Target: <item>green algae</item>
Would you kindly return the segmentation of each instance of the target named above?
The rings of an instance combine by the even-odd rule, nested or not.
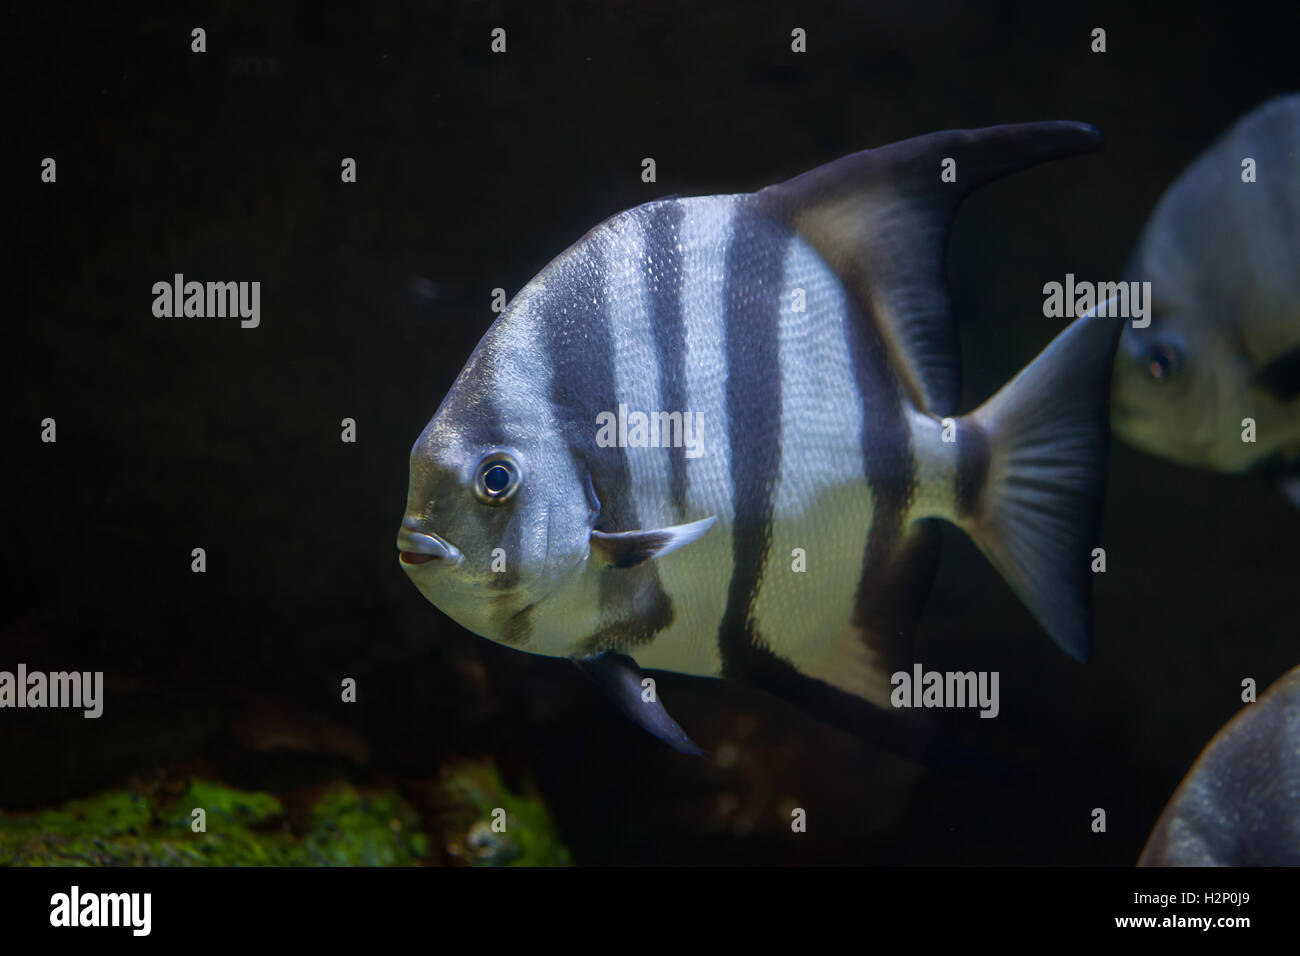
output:
[[[545,804],[531,791],[513,792],[504,785],[495,766],[489,762],[462,764],[443,777],[446,795],[453,803],[447,814],[447,823],[456,835],[448,845],[448,851],[455,857],[473,866],[567,866],[572,864],[571,856],[561,840]]]
[[[303,832],[293,831],[280,800],[271,794],[238,790],[195,778],[179,797],[162,797],[141,789],[116,790],[63,804],[59,809],[25,814],[0,814],[0,865],[63,866],[112,866],[409,865],[427,860],[429,839],[420,829],[418,816],[397,793],[363,792],[343,783],[327,789],[310,807]],[[196,807],[206,814],[203,831],[194,830]]]
[[[315,792],[310,802],[293,813],[272,793],[240,790],[199,778],[109,791],[31,813],[0,814],[0,866],[397,866],[442,863],[477,866],[553,866],[573,863],[543,802],[527,786],[512,790],[504,785],[494,763],[465,762],[443,772],[437,783],[431,826],[396,789],[361,789],[340,781]],[[203,809],[202,829],[198,831],[196,809]]]
[[[342,785],[331,789],[313,804],[309,813],[309,832],[304,844],[312,864],[383,866],[408,865],[424,861],[429,855],[429,837],[420,830],[420,818],[400,796],[392,792],[380,792],[362,795],[350,786]]]

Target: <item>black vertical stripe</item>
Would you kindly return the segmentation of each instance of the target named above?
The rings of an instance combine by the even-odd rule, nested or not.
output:
[[[650,321],[657,350],[659,382],[660,409],[671,412],[687,412],[686,368],[687,350],[682,298],[686,265],[683,254],[677,252],[679,228],[684,216],[682,205],[677,200],[668,200],[644,208],[647,216],[646,235],[647,251],[654,257],[655,279],[649,286]],[[665,451],[670,461],[670,492],[676,522],[685,521],[687,485],[685,447],[673,447]]]
[[[988,470],[989,458],[989,448],[988,439],[983,429],[975,422],[968,419],[961,421],[956,433],[957,468],[954,483],[954,498],[957,517],[965,518],[976,516],[981,510],[981,503]]]
[[[725,675],[746,678],[788,698],[805,701],[825,693],[829,686],[800,674],[789,662],[772,652],[755,628],[754,607],[770,542],[773,497],[780,466],[780,389],[779,348],[780,294],[787,237],[778,209],[770,217],[761,196],[742,206],[733,227],[734,238],[728,250],[725,301],[728,364],[727,413],[732,455],[735,513],[733,547],[734,569],[718,641]],[[906,515],[915,485],[915,460],[901,385],[890,364],[875,316],[863,316],[850,301],[845,319],[846,337],[862,407],[860,438],[865,479],[872,492],[872,515],[855,602],[855,623],[863,630],[864,638],[888,659],[895,656],[900,635],[895,627],[880,628],[882,621],[897,621],[895,597],[878,589],[880,585],[908,577],[895,565],[906,530]],[[758,300],[756,290],[761,288],[766,298]]]
[[[520,570],[523,550],[522,522],[516,517],[516,509],[524,507],[527,496],[522,496],[500,507],[484,506],[476,502],[464,512],[465,520],[474,526],[469,540],[483,543],[484,554],[474,556],[476,563],[481,561],[486,575],[486,598],[490,603],[489,620],[497,639],[512,646],[526,646],[532,634],[531,615],[520,610],[513,594],[522,582]],[[471,445],[481,453],[511,445],[514,429],[504,418],[502,403],[494,400],[476,401],[463,395],[456,417]],[[477,376],[490,375],[487,365],[509,360],[495,357],[499,354],[489,350],[474,371]],[[504,551],[504,571],[492,570],[496,562],[493,553],[498,547]],[[469,463],[475,471],[481,462],[476,460]],[[495,334],[513,334],[499,330]]]
[[[784,264],[788,233],[762,211],[757,197],[746,197],[738,203],[725,258],[723,302],[727,364],[726,429],[730,444],[733,500],[733,572],[718,638],[724,676],[750,676],[766,659],[775,657],[755,628],[754,605],[762,583],[762,574],[770,543],[774,500],[781,462],[781,386],[779,336]]]
[[[505,553],[505,570],[499,572],[492,570],[493,559],[489,556],[489,566],[488,588],[495,600],[492,609],[492,617],[501,642],[512,646],[525,647],[533,635],[533,605],[528,605],[519,611],[517,601],[510,600],[512,592],[520,585],[520,558],[525,547],[525,539],[531,530],[524,520],[509,515],[503,510],[500,516],[501,520],[508,520],[507,532],[501,535],[495,546],[503,549]]]
[[[742,208],[727,255],[725,305],[728,366],[727,409],[734,486],[733,575],[718,638],[725,676],[738,677],[791,701],[811,714],[894,751],[956,769],[968,769],[964,755],[952,753],[926,729],[821,680],[801,673],[786,659],[774,653],[757,631],[753,605],[762,584],[762,573],[770,543],[773,497],[780,469],[780,418],[779,329],[782,286],[800,278],[783,276],[788,235],[779,210],[770,210],[760,195]],[[859,441],[864,453],[864,478],[871,484],[875,503],[858,598],[863,611],[871,610],[866,583],[872,573],[887,567],[902,542],[903,516],[915,481],[912,448],[899,384],[887,366],[878,333],[856,314],[845,316],[849,345],[863,404],[863,425]],[[932,556],[928,535],[907,537],[919,560]],[[906,591],[920,594],[909,576]]]
[[[601,448],[596,445],[596,416],[603,411],[617,411],[618,403],[613,329],[628,317],[609,312],[606,284],[611,280],[604,272],[603,244],[611,239],[601,228],[573,251],[563,269],[548,283],[549,301],[541,304],[546,330],[545,349],[552,375],[550,393],[553,408],[590,471],[592,486],[601,505],[595,528],[606,531],[641,530],[625,447]],[[599,570],[598,601],[604,626],[578,643],[578,656],[631,648],[649,641],[672,622],[674,612],[653,560],[633,568]],[[621,228],[643,228],[636,210],[621,215]],[[644,303],[636,301],[625,307],[640,308]]]
[[[886,669],[893,666],[910,650],[911,624],[905,617],[912,611],[910,594],[924,595],[930,582],[909,582],[912,569],[896,567],[907,526],[907,512],[915,490],[916,464],[902,381],[889,364],[889,352],[883,340],[879,320],[869,306],[850,306],[854,313],[845,324],[858,388],[862,401],[862,423],[859,440],[864,462],[864,474],[872,493],[871,520],[855,602],[854,623]],[[917,560],[916,572],[933,576],[933,542],[926,546],[924,560]]]
[[[486,587],[493,602],[491,613],[492,622],[501,641],[512,646],[525,646],[532,635],[531,605],[521,612],[509,596],[520,584],[520,566],[523,547],[523,524],[506,510],[522,506],[519,499],[497,510],[478,506],[478,511],[485,527],[482,539],[490,543],[485,560],[488,571]],[[491,552],[499,547],[505,551],[504,571],[499,572],[492,570],[495,562]],[[501,443],[493,442],[487,448]]]

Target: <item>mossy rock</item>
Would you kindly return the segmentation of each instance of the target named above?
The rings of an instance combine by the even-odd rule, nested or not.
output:
[[[430,840],[421,832],[419,817],[399,795],[389,792],[361,792],[344,783],[327,789],[310,807],[303,833],[291,830],[281,801],[271,794],[235,790],[210,781],[194,779],[178,798],[140,789],[117,790],[63,804],[58,810],[0,816],[0,865],[162,865],[227,865],[408,865],[428,860]],[[206,832],[193,832],[193,809],[204,809]]]
[[[513,792],[504,785],[495,766],[489,762],[461,764],[443,775],[444,793],[449,802],[443,827],[453,833],[446,850],[453,857],[474,866],[567,866],[572,864],[571,856],[562,842],[544,803],[532,792]]]
[[[420,818],[400,796],[392,792],[377,792],[363,796],[350,786],[343,785],[331,789],[311,806],[304,848],[311,857],[307,862],[318,865],[357,865],[376,866],[409,865],[425,860],[429,853],[429,838],[420,830]]]

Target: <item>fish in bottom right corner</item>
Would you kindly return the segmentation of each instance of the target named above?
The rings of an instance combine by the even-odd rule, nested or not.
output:
[[[1129,281],[1151,282],[1146,327],[1126,327],[1113,374],[1112,425],[1117,435],[1144,451],[1185,465],[1230,473],[1256,472],[1279,482],[1291,501],[1300,507],[1300,93],[1273,98],[1240,119],[1182,173],[1162,196],[1144,229],[1128,268]]]
[[[1173,796],[1154,829],[1139,860],[1138,866],[1300,866],[1300,665],[1275,682],[1257,702],[1249,704],[1214,736]]]

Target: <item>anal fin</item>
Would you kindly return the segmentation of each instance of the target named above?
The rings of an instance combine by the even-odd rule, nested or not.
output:
[[[695,744],[668,713],[656,691],[646,699],[642,673],[634,660],[628,656],[614,652],[607,652],[598,656],[582,659],[574,657],[574,663],[607,693],[622,713],[634,723],[683,754],[708,758],[707,752]]]

